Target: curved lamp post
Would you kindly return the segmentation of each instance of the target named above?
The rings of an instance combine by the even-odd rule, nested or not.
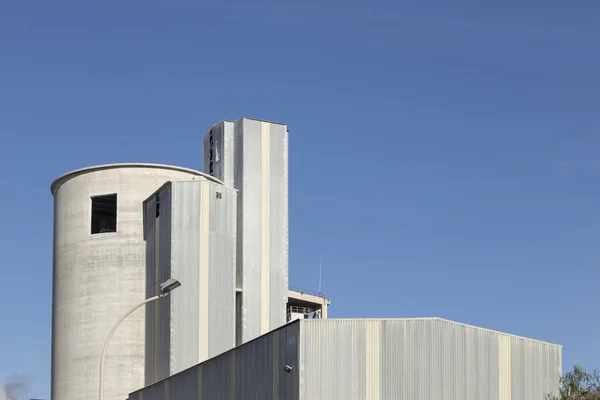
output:
[[[128,311],[116,322],[105,341],[101,356],[100,369],[99,400],[104,400],[104,364],[107,347],[113,335],[118,327],[126,317],[142,306],[158,299],[169,295],[171,291],[182,285],[180,282],[174,279],[170,279],[159,285],[161,294],[147,299],[132,308]]]

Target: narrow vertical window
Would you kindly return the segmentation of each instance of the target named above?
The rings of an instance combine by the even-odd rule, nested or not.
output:
[[[110,195],[96,196],[91,198],[92,204],[91,233],[95,234],[111,232],[116,232],[117,228],[117,194],[112,194]]]
[[[214,160],[215,162],[214,155],[214,142],[213,133],[212,129],[209,133],[209,174],[212,175],[214,174]]]

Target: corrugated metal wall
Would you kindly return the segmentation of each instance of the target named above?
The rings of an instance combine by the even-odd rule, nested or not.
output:
[[[209,226],[209,256],[208,285],[209,289],[208,316],[208,324],[212,333],[208,336],[208,358],[215,356],[234,347],[235,343],[236,328],[235,313],[236,308],[235,299],[235,283],[237,222],[237,190],[212,183],[207,183],[208,196],[211,200],[209,204],[209,213],[210,217]]]
[[[155,272],[155,256],[156,236],[155,213],[156,203],[154,195],[143,203],[143,220],[146,264],[145,269],[146,282],[145,291],[145,298],[151,297],[155,292],[155,283],[157,279]],[[154,360],[155,337],[154,332],[155,321],[154,323],[155,307],[154,303],[145,305],[145,341],[144,372],[144,384],[148,385],[155,381],[154,376],[155,372],[153,364],[150,360]]]
[[[262,151],[260,121],[253,124],[236,123],[234,132],[236,144],[241,144],[241,157],[236,157],[236,170],[235,185],[240,188],[242,196],[241,232],[243,237],[241,243],[242,301],[242,343],[261,335],[262,317],[262,282],[261,265],[262,214],[261,155]],[[259,124],[251,130],[249,126]]]
[[[157,193],[144,202],[145,211],[144,216],[144,238],[146,242],[146,298],[160,294],[160,284],[170,278],[171,250],[171,186],[167,184]],[[172,298],[168,297],[146,305],[145,342],[145,383],[149,384],[168,375],[169,367],[169,349],[171,342],[169,326],[160,322],[165,320],[169,322],[171,315],[170,302]]]
[[[178,181],[170,183],[159,192],[160,204],[160,216],[154,221],[146,222],[147,263],[147,282],[156,282],[149,290],[148,295],[159,292],[158,284],[171,277],[179,280],[183,285],[168,297],[152,304],[148,311],[147,328],[146,384],[150,384],[190,367],[235,347],[235,265],[237,190],[202,179],[190,181]],[[145,204],[147,217],[153,215],[157,197],[153,196]],[[155,235],[157,224],[159,235]]]
[[[544,395],[558,389],[561,372],[561,346],[518,337],[441,319],[433,318],[397,320],[298,320],[172,378],[168,382],[131,394],[130,400],[166,400],[165,391],[174,395],[174,390],[178,390],[176,399],[226,399],[373,400],[544,400]],[[285,364],[293,367],[289,373],[284,370]]]
[[[511,389],[512,400],[528,400],[534,398],[539,398],[542,392],[539,388],[542,387],[544,392],[555,387],[555,380],[557,375],[556,366],[561,366],[562,362],[562,352],[560,346],[548,347],[546,344],[525,339],[512,337],[510,342],[511,366],[512,367],[510,376],[512,391]]]
[[[239,343],[250,340],[260,335],[285,324],[288,283],[288,135],[286,125],[249,119],[243,119],[233,122],[225,121],[215,125],[203,140],[204,170],[239,190],[238,203],[237,285],[242,291],[239,295],[241,306],[240,326],[241,334]]]
[[[288,296],[288,137],[287,126],[278,124],[269,124],[270,177],[269,185],[270,189],[269,200],[269,231],[268,235],[269,245],[269,259],[270,270],[269,274],[270,306],[269,326],[268,331],[285,324],[287,320],[286,311]]]
[[[557,389],[561,372],[561,346],[521,338],[440,319],[388,320],[330,320],[301,320],[301,389],[300,398],[304,400],[367,399],[428,400],[432,399],[465,400],[543,400],[545,394]]]
[[[298,352],[299,324],[296,322],[249,342],[230,351],[151,386],[130,394],[129,400],[263,400],[273,399],[298,400],[299,387]],[[293,366],[290,372],[285,371],[285,365]]]
[[[158,323],[165,325],[171,324],[170,368],[167,375],[157,378],[161,379],[178,372],[199,362],[201,335],[199,331],[201,320],[199,308],[202,303],[207,304],[207,294],[200,279],[201,261],[201,253],[208,250],[200,247],[203,239],[205,244],[209,241],[205,232],[202,239],[201,221],[202,217],[201,190],[201,181],[196,182],[172,182],[173,199],[171,208],[172,218],[172,237],[168,238],[172,245],[172,262],[170,266],[172,277],[180,281],[183,285],[171,294],[170,298],[171,302],[171,320],[162,320]]]

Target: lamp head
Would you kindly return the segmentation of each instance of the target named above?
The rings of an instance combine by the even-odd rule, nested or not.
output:
[[[166,296],[172,291],[180,286],[181,286],[181,284],[178,280],[172,279],[168,279],[168,280],[160,284],[160,292],[161,292],[160,296],[162,297]]]

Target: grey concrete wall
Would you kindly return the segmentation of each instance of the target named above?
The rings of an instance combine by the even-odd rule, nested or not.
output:
[[[104,341],[113,325],[122,314],[145,298],[145,251],[142,226],[142,202],[168,180],[190,179],[202,173],[177,167],[126,164],[94,167],[65,175],[53,183],[54,207],[52,357],[51,398],[55,400],[89,400],[98,398],[100,357]],[[145,315],[143,307],[129,316],[116,332],[109,347],[106,360],[105,400],[122,400],[130,392],[144,386],[144,345]],[[91,215],[91,196],[102,195],[117,193],[117,232],[92,235],[90,231]]]

